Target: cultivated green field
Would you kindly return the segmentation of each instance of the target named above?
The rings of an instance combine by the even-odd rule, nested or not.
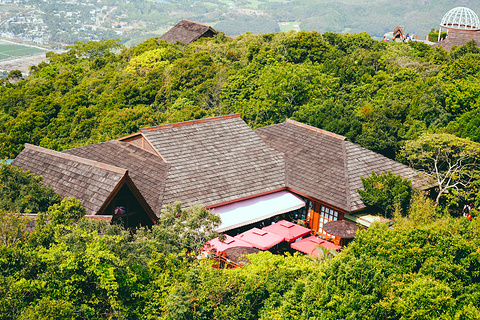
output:
[[[13,44],[5,42],[0,41],[0,60],[9,59],[7,58],[15,57],[19,57],[32,54],[40,53],[44,52],[43,50],[36,48],[21,45]]]

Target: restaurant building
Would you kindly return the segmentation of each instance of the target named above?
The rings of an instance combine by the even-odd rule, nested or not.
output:
[[[288,119],[283,123],[252,130],[241,118],[239,114],[230,115],[143,128],[139,132],[119,139],[58,152],[27,144],[12,164],[44,177],[44,183],[53,187],[62,197],[73,196],[81,200],[89,215],[106,215],[130,228],[154,224],[165,205],[181,201],[184,207],[200,204],[220,215],[222,223],[217,231],[235,234],[244,228],[274,220],[302,220],[319,235],[330,236],[322,227],[328,222],[342,220],[348,215],[354,215],[366,208],[357,191],[362,188],[361,177],[369,177],[373,171],[377,173],[391,171],[411,181],[415,188],[426,189],[430,187],[425,176],[409,167],[347,141],[345,137]]]

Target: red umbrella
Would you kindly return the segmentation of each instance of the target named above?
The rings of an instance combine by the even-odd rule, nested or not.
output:
[[[337,250],[341,249],[342,247],[334,244],[325,240],[320,239],[314,236],[309,237],[293,243],[291,243],[291,248],[305,253],[308,254],[319,257],[319,252],[315,249],[319,246],[327,248],[329,248]]]
[[[285,240],[285,238],[283,237],[267,231],[261,230],[257,228],[253,228],[242,233],[234,237],[235,238],[246,242],[251,244],[255,247],[262,250],[266,250]]]
[[[223,251],[224,251],[229,248],[238,247],[253,247],[252,245],[241,240],[235,238],[225,234],[226,238],[222,243],[218,237],[207,242],[207,244],[203,249],[203,251],[210,251],[214,249],[218,252]]]
[[[312,233],[310,229],[285,220],[282,220],[277,223],[265,227],[261,229],[265,231],[271,232],[284,237],[287,242],[293,241],[310,233]]]

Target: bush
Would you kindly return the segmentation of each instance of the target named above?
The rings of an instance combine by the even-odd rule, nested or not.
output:
[[[412,185],[410,181],[402,178],[402,177],[389,171],[385,173],[385,171],[379,175],[372,171],[372,176],[367,178],[361,178],[364,190],[358,190],[363,202],[367,205],[375,207],[386,217],[388,218],[392,217],[395,206],[399,204],[405,214],[406,213],[410,202],[412,190]]]
[[[53,300],[47,297],[48,298],[43,298],[35,305],[25,309],[22,313],[18,319],[21,320],[41,319],[56,320],[64,320],[75,319],[74,307],[70,302],[62,300]]]

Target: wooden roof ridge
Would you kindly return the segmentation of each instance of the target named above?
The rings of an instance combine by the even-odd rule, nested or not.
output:
[[[187,121],[161,125],[155,126],[150,127],[140,128],[140,133],[156,130],[161,130],[165,129],[178,127],[191,125],[210,122],[235,118],[240,118],[242,114],[238,113],[237,114],[233,114],[229,115],[213,117],[201,119]]]
[[[189,23],[198,25],[206,27],[206,30],[202,33],[204,33],[208,30],[211,30],[214,34],[219,33],[209,25],[205,24],[190,20],[186,19],[183,19],[181,20]],[[199,38],[202,34],[200,34],[192,41],[194,41]]]
[[[150,142],[147,137],[144,136],[142,132],[136,132],[138,133],[133,133],[129,135],[115,139],[115,140],[112,141],[125,142],[127,143],[131,141],[130,139],[133,139],[138,137],[142,137],[154,150],[154,152],[149,150],[145,148],[143,148],[141,149],[156,155],[160,157],[163,161],[167,163],[166,159],[159,153],[157,149],[153,147],[153,146]]]
[[[205,26],[209,28],[213,28],[212,27],[206,24],[205,24],[198,22],[186,19],[182,19],[181,21],[186,21],[190,23],[193,23],[199,25]]]
[[[137,137],[142,135],[142,133],[140,132],[135,132],[137,133],[133,133],[126,136],[123,136],[119,138],[115,139],[115,140],[119,141],[123,141],[131,138]]]
[[[76,156],[69,154],[56,151],[38,146],[36,146],[31,144],[25,143],[25,149],[29,149],[46,154],[52,155],[56,157],[62,158],[67,160],[74,161],[84,164],[96,167],[102,169],[125,175],[128,171],[128,170],[110,165],[102,163],[88,159]]]
[[[201,37],[205,36],[209,34],[214,35],[218,34],[218,32],[210,26],[208,25],[185,19],[183,19],[179,22],[164,34],[158,38],[160,40],[164,40],[170,43],[180,42],[187,45],[195,41]]]
[[[344,136],[339,135],[332,132],[321,129],[290,119],[286,118],[286,123],[294,124],[295,125],[323,134],[328,135],[335,138],[342,140],[346,140],[346,137]]]

